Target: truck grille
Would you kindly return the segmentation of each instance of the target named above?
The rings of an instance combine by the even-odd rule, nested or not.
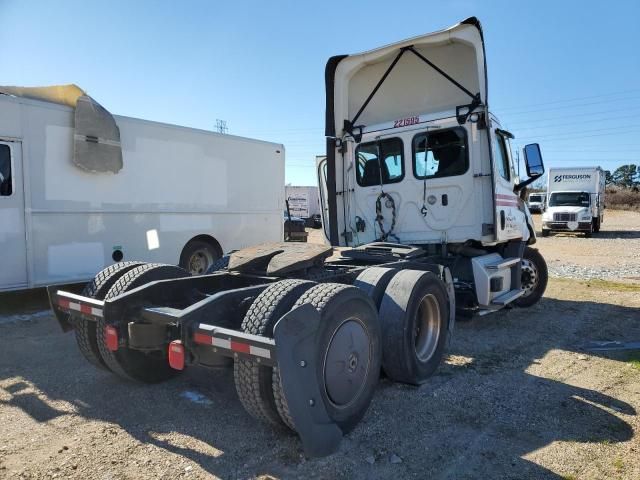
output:
[[[558,222],[574,222],[578,219],[577,218],[575,213],[554,213],[554,215],[553,220]]]

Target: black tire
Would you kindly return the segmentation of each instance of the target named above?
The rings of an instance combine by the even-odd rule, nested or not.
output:
[[[383,368],[388,377],[396,381],[416,385],[424,383],[435,371],[440,364],[443,356],[448,333],[449,303],[445,284],[434,273],[412,270],[402,270],[393,277],[386,290],[379,312],[383,335]]]
[[[250,360],[237,359],[234,363],[234,380],[238,396],[246,411],[256,419],[281,427],[285,424],[278,412],[274,398],[272,376],[274,371],[277,367],[264,366]],[[244,332],[272,338],[274,326],[281,317],[288,312],[304,292],[314,286],[314,282],[302,280],[285,280],[273,284],[268,287],[254,300],[246,314],[242,323],[242,328]]]
[[[230,256],[226,255],[212,263],[205,273],[206,274],[210,274],[221,271],[227,270],[229,262]]]
[[[550,231],[546,229],[542,229],[542,237],[548,237],[550,233]]]
[[[591,238],[592,236],[592,231],[587,231],[589,232],[584,232],[584,237],[587,238]]]
[[[99,351],[97,336],[97,323],[81,319],[75,320],[71,315],[71,320],[74,327],[76,341],[80,351],[87,361],[96,367],[110,372]],[[103,300],[108,291],[118,279],[128,271],[142,264],[142,262],[123,262],[114,264],[100,271],[84,288],[80,295],[100,300]]]
[[[116,351],[111,351],[106,347],[105,334],[106,323],[103,318],[98,323],[97,336],[100,353],[106,365],[117,375],[124,379],[144,383],[157,383],[168,379],[176,375],[177,371],[171,368],[168,363],[165,350],[146,353],[126,348],[120,348]],[[105,300],[117,297],[123,293],[153,281],[176,278],[188,277],[189,273],[178,266],[157,264],[144,264],[127,272],[117,280],[105,296]],[[126,324],[123,318],[119,326],[123,329]]]
[[[524,253],[522,261],[522,288],[525,289],[525,294],[514,301],[514,305],[523,308],[529,307],[538,302],[545,292],[548,280],[548,271],[546,263],[539,251],[530,247],[526,247]]]
[[[597,218],[593,220],[593,231],[594,233],[598,233],[600,230],[600,220],[601,219]]]
[[[222,257],[221,252],[211,243],[201,240],[191,240],[184,248],[180,257],[180,261],[179,266],[188,272],[192,275],[204,275],[214,263]]]
[[[321,396],[330,418],[346,433],[352,430],[365,414],[372,399],[379,376],[381,357],[381,331],[376,309],[371,299],[357,287],[341,284],[327,283],[315,286],[304,293],[296,303],[294,307],[308,303],[315,307],[321,316],[320,331],[315,335],[319,343],[316,376],[320,386]],[[286,401],[278,372],[274,368],[273,389],[277,409],[282,419],[290,428],[295,429]],[[367,347],[367,362],[363,363],[355,351],[348,352],[337,348],[341,338],[350,338],[351,346],[357,343],[359,347]],[[328,384],[326,378],[326,368],[331,363],[342,366],[341,371],[334,371],[335,375],[333,381]],[[355,385],[357,389],[351,398],[350,392],[336,391],[339,382],[349,386],[347,390]],[[346,356],[345,360],[332,362],[327,358],[335,353]],[[344,365],[351,362],[353,366],[345,370]],[[343,403],[339,396],[347,396]],[[358,341],[353,342],[354,332]]]
[[[397,272],[399,270],[383,267],[371,267],[364,270],[356,279],[353,284],[367,294],[373,301],[376,306],[379,310],[385,290],[391,279]]]

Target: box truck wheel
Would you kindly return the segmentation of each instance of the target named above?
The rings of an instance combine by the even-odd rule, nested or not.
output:
[[[542,237],[548,237],[550,233],[550,230],[546,229],[542,229]]]
[[[242,328],[244,332],[273,338],[273,329],[278,320],[289,311],[304,292],[317,284],[304,280],[283,280],[269,286],[253,301],[242,322]],[[249,360],[237,359],[234,364],[234,380],[239,399],[247,412],[256,419],[269,423],[275,426],[283,426],[283,422],[277,410],[272,387],[272,374],[274,369]]]
[[[379,319],[373,301],[363,292],[355,286],[331,283],[318,284],[305,292],[299,299],[294,307],[310,303],[321,316],[320,331],[316,332],[317,346],[317,369],[315,374],[320,387],[320,394],[329,416],[345,434],[353,429],[365,414],[373,396],[380,372],[381,358],[381,335]],[[294,423],[290,415],[278,371],[274,368],[273,381],[273,389],[278,411],[285,423],[294,429]]]
[[[359,288],[371,298],[379,310],[385,290],[392,278],[399,270],[383,267],[371,267],[364,270],[356,279],[353,284],[355,286]]]
[[[383,354],[382,364],[385,372],[392,380],[417,385],[424,383],[435,371],[439,365],[443,356],[448,331],[449,305],[447,290],[444,282],[433,273],[413,270],[401,270],[393,277],[386,290],[379,312],[383,336],[382,340]]]
[[[597,218],[593,220],[593,232],[597,233],[598,232],[600,231],[600,218]]]
[[[210,241],[199,238],[195,238],[188,242],[181,253],[179,265],[192,275],[201,275],[205,274],[211,265],[222,257],[220,249],[215,245],[214,241]]]
[[[526,247],[524,253],[521,263],[521,283],[524,294],[513,302],[517,307],[529,307],[535,304],[543,295],[547,285],[548,277],[548,272],[546,263],[539,251],[530,247]]]
[[[105,336],[105,329],[107,325],[104,319],[100,319],[97,323],[97,329],[98,347],[106,365],[117,375],[125,379],[147,383],[156,383],[170,378],[178,372],[170,367],[167,359],[165,350],[146,352],[124,348],[112,351],[107,348]],[[150,282],[160,280],[189,277],[189,273],[178,266],[157,264],[144,264],[130,270],[118,279],[105,296],[105,300],[112,299],[126,292]],[[126,319],[120,319],[119,327],[127,326]]]
[[[81,353],[90,363],[99,368],[106,370],[110,370],[106,365],[99,351],[97,336],[96,323],[91,321],[84,320],[79,318],[74,320],[72,316],[72,322],[74,326],[76,340]],[[100,271],[84,288],[81,295],[99,300],[103,300],[109,290],[118,279],[128,271],[142,264],[142,262],[134,262],[123,262],[114,264]]]

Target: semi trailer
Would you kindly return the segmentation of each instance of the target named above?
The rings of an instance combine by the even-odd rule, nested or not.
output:
[[[77,86],[40,87],[0,87],[0,250],[6,253],[0,268],[0,292],[48,285],[88,281],[109,264],[129,259],[178,264],[195,274],[201,274],[227,251],[248,246],[254,242],[281,241],[283,237],[283,219],[284,147],[279,144],[110,114]]]
[[[549,169],[547,188],[548,195],[547,206],[542,217],[542,236],[547,236],[552,232],[583,233],[585,237],[589,237],[595,232],[599,232],[604,218],[605,198],[605,173],[600,167],[583,167],[581,168],[557,168]]]
[[[420,386],[438,369],[457,317],[489,314],[511,306],[529,307],[542,297],[548,280],[545,261],[535,248],[533,222],[524,201],[526,187],[545,172],[538,144],[523,148],[528,179],[516,177],[509,142],[513,137],[490,112],[482,28],[478,20],[472,17],[452,27],[356,55],[330,57],[326,67],[326,156],[317,163],[324,229],[329,245],[280,243],[263,244],[236,251],[212,266],[207,276],[191,276],[178,266],[132,262],[118,263],[102,271],[81,292],[49,287],[50,304],[63,330],[74,330],[80,351],[94,366],[132,381],[160,383],[193,366],[233,368],[235,385],[241,403],[255,419],[297,432],[308,456],[328,455],[337,449],[342,437],[364,417],[382,370],[390,380]]]

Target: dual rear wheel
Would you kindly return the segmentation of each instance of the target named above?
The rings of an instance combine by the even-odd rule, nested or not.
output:
[[[434,273],[374,267],[365,270],[351,286],[330,283],[318,284],[301,280],[285,280],[269,286],[252,304],[243,322],[243,331],[272,337],[275,324],[288,311],[304,304],[311,304],[321,316],[320,330],[316,335],[316,375],[322,398],[329,417],[345,432],[349,431],[362,419],[372,398],[381,369],[393,380],[416,385],[424,383],[434,372],[441,361],[446,343],[449,315],[449,302],[444,284]],[[295,430],[295,424],[290,414],[278,369],[265,366],[246,360],[237,360],[234,366],[234,376],[238,395],[245,409],[256,419]]]

